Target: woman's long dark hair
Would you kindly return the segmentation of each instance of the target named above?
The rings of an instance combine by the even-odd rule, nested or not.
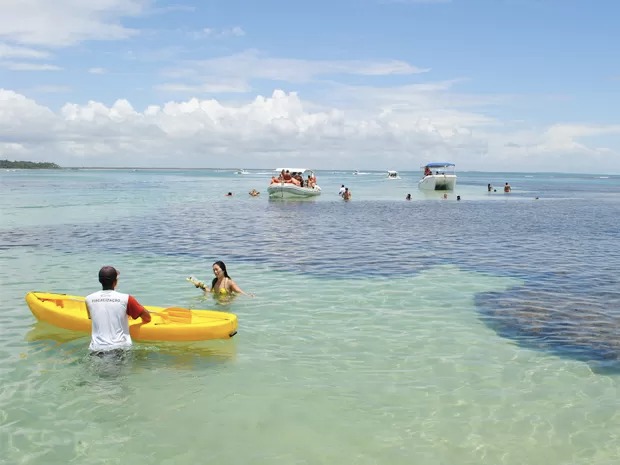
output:
[[[226,266],[223,261],[216,261],[212,266],[218,265],[223,272],[225,278],[229,278],[230,280],[230,277],[227,272]],[[213,289],[214,286],[217,281],[217,277],[214,277],[212,281],[211,288]]]

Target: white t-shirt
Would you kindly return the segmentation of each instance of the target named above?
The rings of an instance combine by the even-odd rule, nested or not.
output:
[[[339,195],[342,196],[345,191],[345,187],[343,187],[345,186],[341,187],[339,191]]]
[[[92,351],[106,351],[121,348],[131,347],[132,342],[129,330],[128,315],[135,319],[139,317],[144,310],[142,306],[132,296],[112,290],[102,290],[88,295],[85,300],[92,322],[91,342],[88,348]]]

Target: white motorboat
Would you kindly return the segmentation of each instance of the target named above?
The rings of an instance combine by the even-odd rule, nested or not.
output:
[[[358,170],[355,170],[353,173],[353,175],[359,175],[360,174]]]
[[[422,167],[423,171],[423,178],[418,183],[419,189],[425,191],[453,191],[456,185],[457,177],[455,173],[455,166],[453,163],[441,162],[435,162],[426,164]]]
[[[394,180],[401,179],[398,172],[394,170],[388,170],[387,174],[387,178],[391,180]]]
[[[250,174],[250,172],[244,169],[239,169],[234,173],[241,175],[246,175]]]
[[[308,187],[308,176],[315,180],[315,175],[312,170],[304,168],[277,168],[270,184],[267,189],[270,198],[280,198],[289,199],[314,197],[321,194],[321,187],[313,183],[312,187]],[[303,185],[298,185],[291,181],[282,180],[283,173],[292,176],[299,174],[303,180]]]

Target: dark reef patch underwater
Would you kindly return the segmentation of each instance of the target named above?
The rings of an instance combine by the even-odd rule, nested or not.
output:
[[[556,293],[525,286],[501,293],[485,293],[477,295],[476,304],[481,313],[481,319],[501,336],[514,340],[524,347],[534,349],[548,351],[562,357],[568,357],[588,363],[593,370],[600,373],[620,373],[620,340],[618,336],[620,324],[620,312],[618,308],[618,294],[611,293],[606,297],[615,305],[611,308],[600,301],[592,301],[586,292],[581,295]]]

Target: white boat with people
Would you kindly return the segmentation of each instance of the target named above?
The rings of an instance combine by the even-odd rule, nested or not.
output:
[[[239,169],[234,173],[241,175],[249,175],[250,173],[250,172],[244,169]]]
[[[272,176],[270,185],[267,188],[270,198],[275,198],[294,199],[314,197],[321,194],[321,189],[316,182],[316,175],[312,170],[305,168],[276,168],[276,173]]]
[[[388,170],[387,174],[387,178],[391,180],[394,180],[401,179],[399,175],[398,171],[392,170]]]
[[[453,191],[456,185],[457,177],[455,173],[455,164],[446,162],[433,162],[427,164],[422,167],[423,171],[423,178],[418,183],[419,189],[425,191]]]

